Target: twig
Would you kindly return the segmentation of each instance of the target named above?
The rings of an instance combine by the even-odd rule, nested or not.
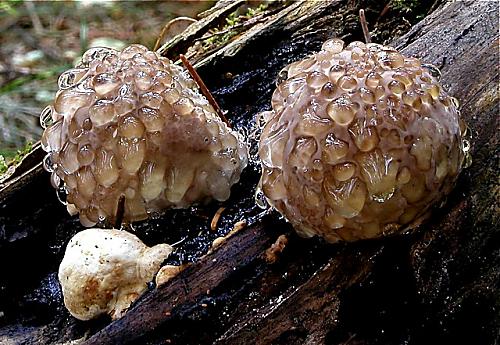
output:
[[[42,34],[44,30],[39,17],[36,11],[34,3],[31,1],[24,1],[24,4],[27,10],[33,25],[34,30],[37,35],[41,35]]]
[[[168,27],[168,22],[162,29],[158,37],[157,38],[154,46],[153,51],[157,51],[160,47],[161,41],[163,41],[166,31]]]
[[[165,38],[166,34],[169,33],[172,38],[180,34],[191,24],[197,22],[194,19],[186,17],[178,17],[165,24],[160,33],[156,41],[154,46],[153,51],[157,51],[160,47],[162,42]],[[188,24],[183,27],[180,23],[186,24],[188,21]],[[181,30],[179,26],[182,28]],[[171,28],[174,27],[174,29]]]
[[[351,334],[347,340],[344,342],[340,344],[342,345],[349,345],[351,342],[357,335],[356,333],[352,334]]]
[[[390,7],[391,1],[389,1],[382,10],[379,14],[378,18],[377,19],[376,23],[378,23],[381,18],[390,10]]]
[[[177,56],[177,54],[184,52],[192,45],[194,39],[202,36],[211,28],[217,25],[221,22],[231,13],[246,2],[245,0],[232,0],[225,3],[223,7],[217,10],[201,20],[187,30],[182,35],[178,35],[161,46],[157,51],[158,54],[171,57],[172,59]]]
[[[124,215],[125,207],[125,199],[124,195],[121,195],[118,201],[116,215],[114,227],[116,229],[120,229],[122,225]]]
[[[222,213],[225,209],[225,207],[220,207],[216,212],[211,222],[211,231],[216,231],[217,229],[218,222],[220,218]]]
[[[180,58],[183,64],[189,72],[200,88],[202,93],[207,99],[208,101],[213,107],[221,119],[227,124],[229,128],[233,128],[230,123],[219,106],[206,86],[203,81],[194,68],[189,62],[183,54],[180,54]]]
[[[440,0],[435,0],[435,1],[428,11],[426,15],[428,15],[437,10],[443,2]]]
[[[174,247],[180,244],[186,240],[189,237],[185,236],[183,238],[176,242],[172,244],[169,245],[173,247]]]
[[[366,19],[364,9],[360,9],[359,12],[360,21],[364,35],[365,43],[371,43],[371,38]]]

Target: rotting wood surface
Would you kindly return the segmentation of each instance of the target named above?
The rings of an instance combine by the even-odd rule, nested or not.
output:
[[[221,344],[332,344],[469,343],[492,344],[497,340],[500,329],[500,228],[498,219],[498,77],[498,8],[494,2],[461,2],[447,3],[394,43],[407,54],[421,57],[441,69],[444,87],[462,103],[461,111],[472,132],[472,166],[463,173],[444,207],[434,212],[433,217],[414,234],[351,244],[328,245],[317,239],[307,240],[297,238],[284,223],[271,216],[235,235],[216,251],[191,265],[172,281],[148,293],[122,318],[102,328],[105,322],[82,324],[68,318],[33,331],[20,325],[0,328],[0,337],[17,336],[21,343],[55,342],[93,335],[84,344],[158,344],[167,342],[182,344],[216,343]],[[332,36],[341,36],[353,28],[348,19],[362,4],[350,1],[333,3],[317,2],[299,3],[287,8],[268,25],[247,34],[200,63],[200,72],[222,106],[234,116],[230,119],[242,127],[256,113],[267,107],[277,71],[286,64],[318,49],[323,40]],[[45,207],[54,208],[54,220],[36,219],[46,214],[42,210],[28,216],[18,212],[27,235],[44,237],[50,227],[78,228],[55,201]],[[46,194],[48,175],[40,175],[1,202],[7,207],[37,192],[42,201],[52,200]],[[289,234],[289,242],[276,264],[268,265],[262,255],[281,233]],[[0,242],[2,259],[15,258],[16,242],[21,242],[18,234],[7,242]],[[19,260],[19,267],[42,266],[35,257],[45,252],[32,252],[32,259]],[[234,79],[223,79],[226,72],[232,72]],[[245,176],[254,183],[255,173]],[[37,228],[36,220],[43,223],[43,228]]]

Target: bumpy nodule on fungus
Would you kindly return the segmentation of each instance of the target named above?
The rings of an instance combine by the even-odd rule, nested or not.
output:
[[[147,283],[153,280],[162,263],[169,255],[173,249],[169,244],[160,244],[150,248],[134,235],[123,230],[91,228],[80,232],[71,239],[68,245],[63,259],[59,268],[58,278],[62,287],[65,305],[72,315],[81,320],[88,320],[103,314],[109,314],[114,318],[120,317],[130,305],[134,301],[147,289]]]
[[[272,111],[264,114],[265,125],[259,143],[259,153],[262,163],[262,174],[260,186],[269,203],[285,216],[302,236],[320,235],[330,242],[371,238],[407,229],[421,221],[431,207],[450,191],[461,169],[464,156],[462,138],[456,101],[445,93],[433,73],[416,58],[405,57],[392,48],[376,44],[352,43],[344,48],[344,41],[333,39],[324,43],[320,52],[286,67],[280,74],[277,88],[272,97]]]
[[[140,45],[132,45],[121,51],[103,48],[94,48],[85,53],[80,64],[59,76],[59,88],[53,105],[47,107],[41,115],[42,126],[47,127],[42,137],[42,147],[49,153],[44,162],[45,169],[52,173],[51,181],[55,188],[62,188],[67,194],[67,207],[71,214],[79,213],[81,223],[85,226],[93,226],[100,220],[113,220],[119,199],[123,195],[125,199],[124,221],[146,220],[148,213],[171,207],[185,207],[195,202],[202,202],[212,198],[221,201],[229,197],[231,186],[239,180],[240,174],[247,162],[247,149],[238,134],[221,121],[213,108],[199,92],[196,84],[182,68]]]

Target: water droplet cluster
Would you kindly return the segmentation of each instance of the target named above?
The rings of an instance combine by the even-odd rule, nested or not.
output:
[[[344,48],[344,41],[333,39],[324,43],[321,51],[286,67],[279,75],[283,77],[272,97],[272,111],[265,116],[266,122],[259,141],[259,153],[262,163],[262,174],[260,186],[267,199],[295,228],[303,236],[319,235],[332,242],[372,238],[406,229],[419,223],[432,206],[451,190],[464,160],[463,144],[456,101],[443,91],[434,73],[415,58],[405,57],[391,47],[353,42]]]
[[[121,196],[125,196],[125,209],[124,220],[129,222],[147,219],[149,213],[172,207],[182,207],[212,199],[223,201],[229,197],[231,186],[238,181],[241,172],[247,163],[247,150],[243,140],[220,119],[213,108],[199,92],[196,84],[182,68],[140,45],[132,45],[121,51],[103,48],[94,48],[86,52],[76,68],[64,72],[59,79],[59,88],[53,104],[44,110],[40,119],[45,130],[41,140],[43,149],[49,153],[44,160],[44,168],[52,173],[51,182],[55,188],[64,189],[67,194],[67,209],[72,214],[79,213],[81,223],[88,228],[103,220],[113,221],[116,214],[118,201]]]

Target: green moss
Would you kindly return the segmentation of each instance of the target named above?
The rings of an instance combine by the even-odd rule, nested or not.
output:
[[[8,168],[8,166],[3,155],[0,155],[0,175],[2,175]]]
[[[424,17],[427,13],[426,6],[422,6],[421,1],[417,0],[391,0],[390,6],[394,9],[399,11],[403,14],[412,14],[416,19],[420,19]]]
[[[393,8],[409,12],[413,10],[418,7],[420,1],[416,0],[391,0],[391,5]]]
[[[268,4],[261,4],[255,8],[248,8],[247,12],[240,16],[237,11],[230,14],[225,18],[226,24],[222,28],[213,30],[212,32],[213,36],[209,37],[204,41],[206,46],[210,47],[219,46],[224,44],[228,42],[231,38],[235,36],[239,33],[238,26],[248,20],[262,13],[268,8]]]
[[[0,152],[0,175],[6,172],[9,167],[19,164],[22,159],[28,154],[32,151],[33,146],[32,142],[27,142],[25,147],[17,151],[5,149]]]

